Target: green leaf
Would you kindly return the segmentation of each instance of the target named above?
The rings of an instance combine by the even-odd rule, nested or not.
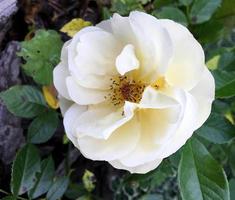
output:
[[[79,184],[71,183],[68,187],[67,192],[66,190],[65,196],[70,199],[77,199],[77,198],[82,196],[88,193],[86,189],[85,189],[83,184]]]
[[[164,6],[169,6],[174,5],[175,1],[176,0],[154,0],[153,4],[154,6],[154,8],[160,8]]]
[[[230,199],[233,200],[235,199],[235,179],[234,178],[229,181],[230,195]]]
[[[229,165],[234,176],[235,176],[235,158],[234,160],[235,156],[235,143],[233,142],[229,147],[229,154],[228,152],[229,160]]]
[[[29,197],[32,199],[36,198],[45,193],[48,191],[53,182],[53,179],[55,171],[54,163],[52,157],[50,157],[42,161],[41,165],[41,169],[40,173],[36,174],[36,182],[34,186],[29,192]]]
[[[152,1],[153,0],[138,0],[142,5],[143,3],[143,5],[148,3]]]
[[[159,187],[167,178],[174,175],[174,172],[171,164],[168,160],[164,160],[156,170],[153,170],[145,174],[132,174],[125,179],[125,183],[131,183],[135,181],[135,182],[137,181],[141,187],[151,186],[153,188]]]
[[[8,196],[1,198],[1,200],[16,200],[16,197],[12,196]]]
[[[222,38],[223,38],[224,34],[224,24],[218,20],[210,20],[210,21],[200,24],[196,26],[193,26],[193,30],[192,30],[194,35],[200,42],[201,43],[211,43],[217,41]]]
[[[154,15],[159,18],[164,18],[171,19],[184,25],[187,26],[187,19],[185,15],[182,11],[175,7],[162,7],[160,11],[156,10],[152,13]]]
[[[50,188],[46,196],[47,199],[50,200],[56,200],[62,197],[65,192],[67,189],[69,182],[69,178],[67,177],[59,177],[59,179],[58,177]]]
[[[218,18],[225,18],[233,16],[235,16],[235,9],[234,2],[235,4],[234,0],[223,0],[222,3],[222,4],[218,10],[216,12],[215,17]]]
[[[186,6],[189,6],[192,2],[194,0],[179,0],[180,3]]]
[[[220,70],[216,70],[212,72],[215,79],[216,87],[216,97],[221,98],[227,98],[231,97],[235,95],[235,72],[228,72]]]
[[[22,65],[25,72],[27,75],[32,77],[36,83],[44,85],[48,85],[52,84],[52,72],[54,67],[59,63],[60,59],[60,54],[62,46],[62,42],[60,38],[60,35],[55,31],[51,30],[45,31],[47,30],[38,30],[35,35],[31,40],[22,42],[21,45],[22,46],[21,51],[17,54],[20,56],[24,59],[26,63]]]
[[[223,169],[217,162],[210,154],[202,143],[195,139],[190,139],[184,147],[178,171],[179,184],[182,198],[184,200],[230,200],[229,193],[228,182],[225,173]]]
[[[52,137],[55,132],[58,125],[58,116],[57,112],[53,111],[54,110],[50,110],[48,111],[43,113],[38,116],[33,120],[28,129],[28,132],[27,137],[29,142],[37,144],[46,142],[47,141]]]
[[[11,186],[11,192],[16,196],[20,195],[28,191],[34,186],[35,180],[35,175],[40,169],[40,157],[37,148],[31,144],[27,144],[18,152],[15,159],[13,163],[12,171]]]
[[[222,115],[215,113],[211,113],[210,117],[208,119],[204,125],[196,131],[197,134],[202,137],[214,143],[221,144],[226,143],[230,141],[235,138],[235,133],[233,125]]]
[[[112,0],[112,6],[110,10],[113,12],[116,12],[120,14],[121,15],[127,15],[133,10],[143,10],[143,8],[140,2],[135,0]]]
[[[145,194],[147,195],[143,195],[139,200],[163,200],[163,197],[161,195],[157,194]]]
[[[235,48],[230,48],[220,47],[222,48],[209,49],[209,51],[207,55],[207,62],[215,57],[217,57],[216,69],[227,71],[234,71],[235,59]]]
[[[194,24],[199,24],[208,21],[216,10],[220,5],[221,4],[221,0],[195,0],[192,6],[190,14],[191,22]]]
[[[218,66],[221,70],[229,71],[233,71],[235,70],[234,65],[235,67],[235,49],[226,48],[222,54],[221,55]]]
[[[110,11],[107,7],[102,7],[102,18],[103,20],[110,19],[112,15]]]
[[[46,107],[47,106],[41,92],[35,88],[31,86],[28,86],[16,85],[3,92],[0,93],[0,97],[4,102],[4,103],[7,107],[8,110],[15,115],[20,117],[31,118],[37,115],[43,111]]]

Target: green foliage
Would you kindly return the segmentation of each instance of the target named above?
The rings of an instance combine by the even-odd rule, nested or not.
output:
[[[162,196],[154,194],[148,194],[143,196],[139,199],[142,200],[163,200]]]
[[[48,192],[46,196],[47,199],[50,200],[56,200],[62,197],[66,190],[68,186],[69,182],[69,178],[67,177],[58,177],[53,183]]]
[[[194,0],[190,13],[190,18],[192,23],[195,24],[199,24],[205,22],[209,20],[216,10],[221,4],[221,0]]]
[[[52,110],[48,110],[48,111],[42,113],[35,118],[30,125],[28,129],[28,135],[27,133],[28,141],[35,144],[43,143],[49,140],[53,135],[57,127],[58,123],[58,113]]]
[[[54,161],[53,161],[52,157],[50,157],[48,158],[43,160],[41,164],[40,173],[37,173],[36,176],[36,181],[33,188],[29,191],[29,197],[32,199],[34,199],[40,196],[48,191],[53,182],[54,175],[55,171]]]
[[[229,160],[229,165],[231,169],[233,176],[235,176],[235,158],[234,160],[235,156],[235,145],[234,140],[229,147],[229,156],[228,154]]]
[[[233,139],[235,138],[235,134],[234,127],[224,116],[216,113],[211,113],[210,117],[202,127],[196,131],[198,135],[202,136],[203,137],[209,141],[213,143],[221,144],[226,143],[227,143]]]
[[[214,42],[223,37],[224,31],[224,26],[222,22],[218,20],[210,20],[210,21],[200,24],[194,27],[194,35],[199,38],[200,42],[203,43],[210,43]]]
[[[76,199],[82,196],[83,196],[87,195],[87,191],[83,184],[80,184],[70,183],[67,190],[65,194],[66,197],[70,199]]]
[[[22,42],[21,45],[21,51],[17,54],[20,56],[25,60],[25,64],[23,64],[23,68],[25,72],[27,75],[32,77],[36,83],[43,85],[48,85],[52,84],[52,72],[54,67],[59,63],[60,57],[60,53],[62,46],[62,42],[60,38],[60,36],[56,31],[50,30],[47,31],[43,30],[38,30],[35,34],[35,35],[31,40]]]
[[[216,82],[216,96],[219,98],[227,98],[231,97],[235,95],[235,71],[233,72],[228,72],[220,70],[217,70],[213,72],[214,77]]]
[[[8,110],[15,115],[21,117],[30,118],[40,114],[44,109],[45,111],[46,103],[40,91],[34,87],[30,86],[24,86],[16,85],[3,92],[0,93],[0,97],[4,102],[4,103],[7,107]]]
[[[193,1],[194,0],[179,0],[180,4],[181,3],[185,6],[189,6]]]
[[[230,199],[229,194],[229,189],[227,179],[222,167],[214,159],[203,145],[202,143],[195,139],[190,139],[184,147],[181,161],[179,167],[179,184],[182,197],[183,200],[206,200],[215,199],[228,200]]]
[[[142,4],[141,5],[141,0],[137,1],[139,0],[112,0],[112,5],[111,10],[112,12],[116,12],[120,14],[121,15],[127,15],[133,10],[144,10]],[[145,3],[145,0],[144,1]]]
[[[160,11],[155,10],[152,14],[159,18],[164,19],[164,18],[171,19],[186,26],[187,26],[187,19],[184,13],[179,9],[175,7],[162,7]]]
[[[17,154],[15,161],[13,162],[12,173],[11,188],[11,192],[16,196],[23,194],[28,191],[32,188],[34,183],[35,183],[35,179],[36,171],[37,173],[40,169],[40,159],[38,151],[36,147],[30,144],[28,144],[22,148]]]
[[[16,200],[16,197],[12,196],[7,196],[1,199],[2,200]]]
[[[140,198],[140,197],[144,199],[147,198],[151,198],[145,196],[147,192],[149,193],[153,192],[157,192],[154,190],[165,184],[167,189],[169,183],[167,180],[171,179],[173,180],[175,178],[176,172],[171,163],[169,160],[164,160],[157,169],[154,170],[145,174],[129,174],[125,176],[122,178],[118,178],[113,184],[113,189],[115,192],[115,199],[120,200],[129,198],[130,199]],[[172,198],[167,196],[171,192],[167,191],[165,195],[165,192],[163,188],[160,192],[159,190],[158,196],[164,199],[165,199]]]
[[[229,181],[230,194],[230,198],[231,200],[235,199],[235,179],[234,178]]]

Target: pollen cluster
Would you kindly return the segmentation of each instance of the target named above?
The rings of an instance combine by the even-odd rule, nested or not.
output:
[[[112,78],[110,79],[111,83],[109,90],[111,90],[110,91],[107,96],[104,97],[109,100],[115,106],[123,105],[125,101],[131,101],[129,102],[139,103],[142,97],[142,94],[146,86],[142,81],[136,81],[126,76],[117,76],[119,77]]]

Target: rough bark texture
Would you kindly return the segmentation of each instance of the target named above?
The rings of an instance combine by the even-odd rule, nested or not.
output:
[[[0,45],[2,41],[3,40],[5,35],[10,28],[11,26],[11,18],[16,11],[18,10],[17,5],[17,0],[0,0],[0,33]]]
[[[21,122],[20,118],[16,117],[10,113],[4,105],[0,99],[0,159],[5,165],[10,164],[14,157],[17,149],[21,146],[24,141],[23,130],[21,127]],[[4,51],[0,55],[0,91],[5,90],[14,85],[20,83],[19,77],[20,65],[20,58],[16,57],[16,53],[20,48],[19,43],[14,41],[9,43]]]

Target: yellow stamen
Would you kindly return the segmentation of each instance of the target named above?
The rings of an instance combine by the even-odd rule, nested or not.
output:
[[[111,79],[110,92],[105,98],[111,101],[112,104],[116,106],[123,105],[125,101],[131,101],[129,102],[139,103],[142,97],[142,94],[146,86],[143,82],[139,81],[136,81],[126,76],[119,76]]]
[[[166,82],[164,77],[159,77],[151,86],[155,88],[156,89],[163,89],[165,86],[165,82]]]

